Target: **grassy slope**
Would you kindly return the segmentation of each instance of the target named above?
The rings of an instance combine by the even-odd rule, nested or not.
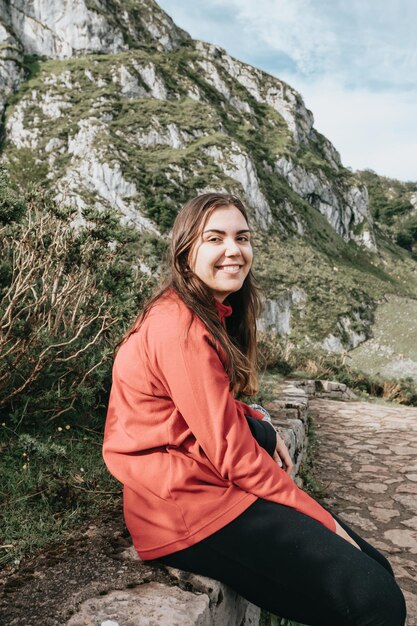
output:
[[[23,555],[34,552],[51,543],[65,540],[84,523],[97,517],[120,501],[121,493],[120,485],[109,475],[101,459],[101,447],[102,435],[99,430],[93,431],[78,424],[47,425],[31,435],[18,427],[14,432],[3,423],[0,427],[0,470],[2,477],[0,516],[0,569],[4,566],[17,567]]]
[[[373,337],[350,353],[352,366],[376,376],[387,378],[399,378],[410,376],[417,382],[417,301],[390,295],[386,301],[382,302],[377,308],[373,330]]]

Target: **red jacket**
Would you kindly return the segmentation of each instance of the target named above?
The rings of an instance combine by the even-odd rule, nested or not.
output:
[[[108,469],[124,486],[124,513],[127,526],[141,559],[153,559],[190,546],[215,532],[237,517],[259,497],[295,508],[335,531],[335,523],[331,515],[296,485],[287,473],[258,444],[251,434],[245,414],[261,419],[262,415],[234,398],[229,389],[229,379],[224,367],[223,358],[215,348],[209,330],[197,316],[186,333],[191,320],[191,312],[174,291],[168,291],[153,307],[141,327],[120,348],[114,363],[113,380],[104,437],[103,453]],[[220,319],[231,314],[231,307],[217,303]]]

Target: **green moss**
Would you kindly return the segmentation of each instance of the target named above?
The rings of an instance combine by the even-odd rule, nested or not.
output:
[[[23,59],[23,65],[26,74],[27,80],[33,79],[38,76],[41,70],[41,61],[37,55],[25,55]]]

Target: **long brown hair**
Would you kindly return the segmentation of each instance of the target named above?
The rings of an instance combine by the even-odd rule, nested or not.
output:
[[[258,357],[256,337],[256,321],[261,309],[260,295],[250,269],[240,290],[229,295],[227,301],[232,306],[233,314],[226,319],[226,330],[219,319],[212,291],[189,267],[189,254],[198,240],[206,222],[214,210],[232,205],[238,209],[248,222],[247,211],[240,199],[232,195],[220,193],[206,193],[189,200],[179,212],[173,225],[172,236],[167,259],[165,275],[161,283],[142,310],[131,328],[122,339],[121,344],[133,333],[137,331],[151,308],[168,289],[173,289],[192,312],[202,320],[212,335],[214,342],[220,344],[227,356],[226,370],[230,379],[230,388],[236,394],[252,395],[258,391],[257,373]]]

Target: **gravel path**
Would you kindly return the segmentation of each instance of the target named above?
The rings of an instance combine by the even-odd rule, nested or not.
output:
[[[327,497],[322,499],[324,505],[328,506],[366,540],[388,557],[406,598],[408,611],[408,626],[417,626],[417,408],[356,402],[344,402],[320,399],[311,399],[309,409],[314,418],[318,441],[318,449],[315,460],[317,478],[326,489]]]

